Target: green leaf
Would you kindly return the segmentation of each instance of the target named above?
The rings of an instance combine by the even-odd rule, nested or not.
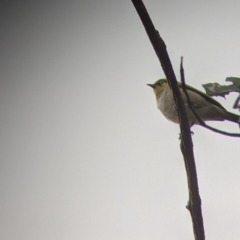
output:
[[[240,78],[234,77],[227,77],[225,81],[229,82],[233,82],[232,83],[231,85],[221,85],[218,83],[209,83],[201,85],[203,86],[205,90],[207,95],[212,96],[220,96],[225,98],[225,94],[226,95],[232,92],[239,92],[240,86]]]

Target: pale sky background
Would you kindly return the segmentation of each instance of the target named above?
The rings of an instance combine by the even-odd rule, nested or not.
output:
[[[158,111],[152,90],[145,85],[164,75],[140,20],[131,1],[104,0],[100,1],[54,1],[9,1],[1,6],[1,29],[0,142],[0,239],[7,240],[157,240],[193,240],[192,225],[189,212],[185,209],[188,199],[186,176],[178,139],[179,127],[168,121]],[[223,84],[227,76],[240,76],[240,0],[218,1],[157,1],[149,0],[144,2],[156,27],[167,45],[176,75],[179,79],[180,56],[184,56],[185,75],[187,83],[203,91],[202,84],[212,82]],[[199,127],[193,127],[193,138],[206,235],[207,239],[230,240],[240,240],[240,139],[223,136]],[[238,126],[231,123],[222,122],[210,124],[223,130],[240,133]],[[237,94],[230,94],[227,99],[217,98],[230,112]]]

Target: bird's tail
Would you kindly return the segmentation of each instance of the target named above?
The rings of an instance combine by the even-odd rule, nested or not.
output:
[[[227,112],[226,120],[236,123],[240,124],[240,116],[236,114],[229,112]]]

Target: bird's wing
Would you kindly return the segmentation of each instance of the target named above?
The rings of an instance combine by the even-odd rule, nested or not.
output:
[[[200,95],[209,102],[215,105],[216,105],[221,108],[225,110],[225,108],[217,101],[211,97],[200,91],[186,84],[186,88]],[[182,84],[178,82],[179,87],[182,89]]]

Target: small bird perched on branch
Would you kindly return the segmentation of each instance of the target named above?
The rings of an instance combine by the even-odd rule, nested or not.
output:
[[[203,122],[208,121],[223,121],[225,120],[240,124],[240,116],[233,113],[229,112],[218,102],[209,96],[202,92],[186,84],[186,89],[191,102],[191,106],[199,117]],[[153,84],[146,84],[151,87],[152,87],[157,99],[157,104],[158,108],[167,119],[175,123],[179,123],[179,120],[172,92],[170,88],[166,79],[159,79]],[[198,124],[198,121],[190,108],[188,104],[187,98],[184,92],[183,92],[181,83],[177,83],[179,84],[180,91],[182,95],[186,110],[190,126],[195,125],[193,124]]]

